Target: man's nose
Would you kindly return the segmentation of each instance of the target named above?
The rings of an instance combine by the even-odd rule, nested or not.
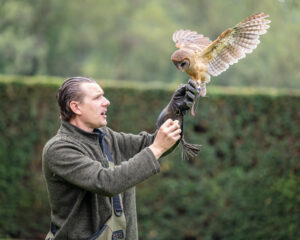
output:
[[[106,98],[104,96],[104,101],[103,105],[105,106],[109,106],[110,105],[110,101]]]

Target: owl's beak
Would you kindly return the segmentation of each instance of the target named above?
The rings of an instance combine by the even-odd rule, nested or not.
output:
[[[179,64],[177,64],[177,67],[179,71],[184,72],[185,71],[183,67]]]

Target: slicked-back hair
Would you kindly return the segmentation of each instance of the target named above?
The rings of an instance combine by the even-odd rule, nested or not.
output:
[[[64,81],[64,82],[58,90],[56,97],[60,110],[60,114],[61,120],[68,121],[74,117],[75,113],[71,110],[70,106],[70,102],[73,101],[77,101],[81,102],[83,98],[83,94],[81,91],[80,85],[85,82],[90,83],[96,83],[95,80],[85,77],[71,77]]]

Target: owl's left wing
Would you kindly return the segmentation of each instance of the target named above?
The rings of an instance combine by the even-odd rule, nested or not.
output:
[[[196,52],[197,51],[199,52],[206,48],[212,42],[208,39],[210,38],[204,37],[203,35],[196,33],[198,32],[187,30],[179,30],[175,32],[174,33],[172,38],[175,43],[177,48],[181,48],[179,49],[186,48],[192,50]]]
[[[232,28],[226,30],[213,42],[205,49],[200,53],[201,57],[205,59],[208,64],[207,70],[210,75],[216,76],[226,70],[231,65],[235,63],[240,59],[244,58],[247,54],[252,52],[257,46],[260,42],[259,40],[259,36],[266,33],[269,26],[270,20],[266,19],[269,15],[262,13],[258,13],[250,16],[246,18]]]

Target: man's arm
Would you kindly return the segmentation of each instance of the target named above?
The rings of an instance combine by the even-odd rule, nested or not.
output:
[[[43,162],[46,164],[45,169],[53,175],[60,177],[70,183],[88,191],[98,193],[107,196],[112,196],[120,193],[131,187],[132,187],[160,171],[159,163],[150,148],[146,148],[127,161],[125,161],[113,168],[104,168],[100,162],[94,160],[87,156],[80,147],[78,147],[73,143],[65,141],[57,141],[44,151],[43,156]]]
[[[105,132],[107,133],[107,137],[105,137],[105,138],[108,143],[110,150],[111,154],[113,154],[116,161],[119,162],[119,157],[122,157],[122,161],[126,161],[128,160],[145,148],[151,145],[156,137],[157,131],[154,132],[156,133],[151,134],[144,131],[138,134],[125,133],[121,132],[116,132],[109,128],[104,128]],[[121,156],[115,155],[119,153],[117,153],[116,148],[118,148],[118,152],[119,152]]]
[[[168,119],[177,120],[182,128],[183,122],[183,117],[186,111],[189,110],[194,100],[197,93],[197,88],[195,83],[191,80],[186,84],[182,85],[176,90],[167,106],[163,110],[160,114],[157,120],[156,127],[157,125],[157,130],[153,135],[142,131],[139,135],[121,133],[115,132],[108,128],[106,128],[107,132],[109,135],[109,139],[111,142],[111,151],[113,154],[114,150],[113,147],[118,146],[119,149],[125,157],[125,159],[129,159],[139,152],[144,148],[150,146],[155,140],[157,133],[164,122]],[[176,146],[178,145],[179,141],[171,147],[168,151],[164,152],[163,157],[173,151]]]
[[[83,148],[65,139],[58,140],[45,148],[43,154],[43,161],[45,165],[46,172],[48,172],[47,176],[52,175],[59,176],[68,182],[85,190],[98,193],[107,196],[112,196],[120,193],[131,187],[132,187],[153,175],[159,172],[160,168],[159,163],[157,159],[177,141],[180,137],[181,130],[177,122],[169,119],[161,126],[153,143],[150,147],[145,148],[127,161],[120,162],[120,165],[116,165],[112,168],[104,168],[101,163],[90,158]]]

